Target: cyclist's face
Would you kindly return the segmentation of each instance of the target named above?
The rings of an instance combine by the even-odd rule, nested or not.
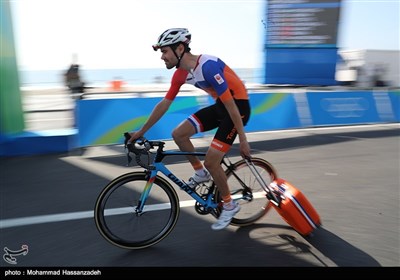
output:
[[[178,60],[171,48],[172,47],[167,46],[165,47],[163,47],[160,49],[162,54],[161,59],[164,60],[165,64],[167,69],[171,69],[177,65],[178,61]]]

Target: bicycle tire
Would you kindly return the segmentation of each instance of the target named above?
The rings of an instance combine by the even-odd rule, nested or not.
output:
[[[105,239],[112,244],[121,248],[128,249],[141,249],[152,246],[156,244],[168,236],[176,224],[180,213],[179,199],[175,190],[166,180],[159,176],[156,177],[148,196],[144,210],[140,215],[135,213],[135,209],[138,204],[139,197],[145,189],[148,183],[148,177],[145,172],[131,172],[117,177],[106,185],[97,198],[95,206],[95,222],[98,230]]]
[[[266,192],[262,186],[255,177],[248,166],[245,160],[242,159],[233,164],[232,168],[228,168],[225,172],[228,180],[228,183],[233,199],[242,197],[243,193],[246,191],[243,186],[235,176],[235,174],[250,188],[252,196],[251,200],[237,199],[237,201],[240,205],[241,209],[231,221],[231,225],[240,226],[247,226],[253,224],[264,216],[270,208],[269,206],[270,201],[266,198]],[[278,175],[276,170],[271,163],[261,158],[252,158],[253,163],[262,177],[266,184],[269,184],[278,177]],[[216,189],[216,196],[219,201],[221,197],[217,187]],[[220,208],[217,212],[218,217],[222,209]]]

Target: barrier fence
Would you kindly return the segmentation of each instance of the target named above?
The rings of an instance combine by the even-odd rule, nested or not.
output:
[[[400,90],[373,90],[335,91],[316,91],[304,89],[293,89],[289,91],[250,91],[251,115],[249,122],[245,128],[246,132],[252,132],[326,126],[335,126],[400,122]],[[52,131],[25,131],[21,133],[10,135],[3,135],[0,140],[0,156],[34,155],[61,152],[67,152],[71,150],[90,146],[116,144],[124,143],[122,136],[125,131],[134,131],[141,127],[147,119],[156,104],[160,101],[162,97],[129,97],[119,98],[80,99],[76,101],[75,112],[75,128]],[[180,122],[199,109],[215,102],[207,95],[199,95],[187,94],[183,93],[178,96],[162,119],[146,133],[146,138],[167,140],[171,139],[171,132]],[[193,137],[203,137],[204,133],[199,133]]]
[[[295,89],[291,92],[250,92],[250,100],[252,111],[250,120],[246,127],[246,132],[250,132],[289,129],[307,127],[361,124],[391,122],[399,122],[400,118],[399,108],[400,100],[400,91],[379,90],[375,91],[311,91]],[[85,99],[77,101],[76,114],[79,133],[78,138],[78,147],[87,146],[122,143],[122,134],[126,131],[133,131],[140,128],[149,116],[153,108],[162,97],[142,98]],[[202,95],[197,96],[178,96],[170,108],[160,121],[149,130],[145,137],[153,139],[171,139],[171,131],[183,120],[202,107],[213,103],[212,98]],[[202,137],[201,132],[194,137]]]

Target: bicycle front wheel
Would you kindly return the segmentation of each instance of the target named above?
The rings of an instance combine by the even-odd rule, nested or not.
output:
[[[144,172],[132,172],[120,176],[109,183],[102,191],[98,197],[95,206],[95,217],[96,227],[104,238],[112,244],[125,249],[142,249],[154,245],[164,239],[172,230],[176,224],[180,211],[178,197],[173,187],[161,177],[157,176],[149,192],[142,212],[138,211],[138,207],[142,193],[148,186],[148,178]]]
[[[263,217],[268,212],[270,202],[266,197],[266,192],[249,167],[244,159],[242,159],[226,170],[226,174],[228,179],[228,184],[230,188],[232,198],[236,200],[240,204],[241,209],[234,217],[231,222],[232,225],[241,226],[246,226],[252,224]],[[276,170],[268,161],[260,158],[252,158],[252,162],[266,184],[269,184],[278,177]]]

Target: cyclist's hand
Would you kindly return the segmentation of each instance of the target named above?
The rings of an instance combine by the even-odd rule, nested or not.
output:
[[[129,140],[130,143],[133,143],[138,139],[143,136],[139,131],[135,131],[137,132],[132,132],[128,133],[132,136],[131,137]]]
[[[251,158],[250,147],[249,142],[248,144],[247,140],[242,140],[244,141],[240,141],[240,153],[243,158],[249,159]]]

